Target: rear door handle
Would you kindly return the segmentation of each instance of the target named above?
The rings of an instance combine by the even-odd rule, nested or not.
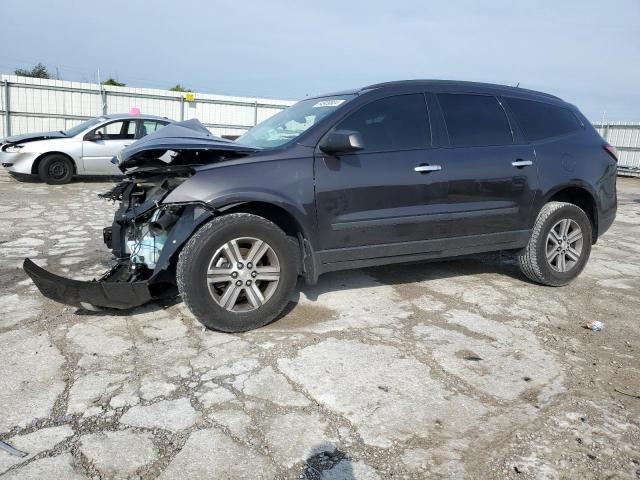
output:
[[[414,171],[422,173],[434,171],[438,171],[442,170],[441,166],[439,165],[423,165],[425,164],[414,167]]]
[[[534,163],[530,160],[516,160],[518,161],[513,161],[511,164],[516,167],[521,168],[519,167],[532,166],[533,164]]]

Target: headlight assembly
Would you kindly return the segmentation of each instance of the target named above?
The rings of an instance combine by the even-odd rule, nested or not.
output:
[[[19,153],[24,146],[25,145],[9,145],[3,148],[4,153],[5,152],[8,153]]]

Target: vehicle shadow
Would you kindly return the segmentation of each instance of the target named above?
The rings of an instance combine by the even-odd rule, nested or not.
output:
[[[317,285],[306,285],[304,280],[300,279],[297,287],[285,308],[270,324],[289,316],[298,306],[302,292],[311,302],[316,302],[321,295],[333,292],[355,290],[383,285],[399,285],[451,278],[490,273],[502,274],[520,281],[531,283],[520,271],[513,253],[507,252],[498,252],[487,254],[470,256],[444,260],[435,260],[373,267],[351,271],[341,271],[328,273],[320,277]],[[135,312],[151,312],[164,310],[181,303],[181,298],[176,294],[166,297],[157,299],[143,306],[135,308]],[[76,315],[89,317],[102,315],[117,316],[129,316],[133,310],[122,310],[106,309],[94,312],[78,308]],[[357,275],[358,271],[367,275]]]
[[[357,281],[351,284],[349,272],[332,272],[321,276],[317,285],[307,285],[301,282],[300,289],[310,301],[316,301],[320,295],[331,292],[377,286],[377,284],[398,285],[487,273],[498,273],[527,283],[531,283],[520,271],[514,254],[509,252],[497,252],[488,254],[469,256],[450,259],[425,261],[365,268],[360,270],[372,278],[368,281],[360,277]]]

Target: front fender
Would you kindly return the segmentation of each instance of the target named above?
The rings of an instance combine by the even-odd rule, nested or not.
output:
[[[199,203],[204,204],[214,211],[223,211],[228,208],[245,203],[258,202],[273,205],[285,211],[297,222],[305,237],[315,244],[315,201],[312,162],[304,158],[277,160],[223,166],[199,171],[167,195],[162,204]]]
[[[186,205],[185,209],[171,229],[157,262],[154,270],[148,281],[150,284],[162,280],[164,275],[168,271],[175,256],[182,248],[187,241],[202,225],[213,217],[213,213],[208,209],[196,204]]]

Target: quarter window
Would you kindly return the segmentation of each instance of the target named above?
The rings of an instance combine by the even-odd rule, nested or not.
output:
[[[582,127],[575,115],[567,108],[541,102],[511,98],[507,98],[506,101],[516,117],[526,139],[530,141],[535,141],[567,134],[580,130]]]
[[[337,125],[335,129],[356,131],[361,134],[364,144],[364,151],[390,151],[423,148],[430,144],[430,127],[424,95],[420,94],[410,94],[390,97],[374,101],[364,106],[349,116]]]
[[[438,99],[444,116],[451,146],[478,146],[512,144],[513,138],[508,119],[502,107],[494,96],[466,94],[438,94]]]

